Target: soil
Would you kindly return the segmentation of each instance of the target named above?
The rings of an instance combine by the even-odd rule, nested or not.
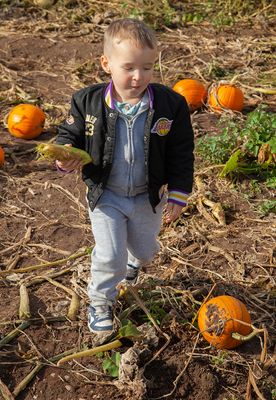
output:
[[[256,399],[261,398],[254,388],[254,384],[265,399],[275,399],[275,383],[273,375],[275,285],[275,267],[273,255],[273,214],[261,215],[256,208],[263,199],[272,199],[273,193],[261,185],[261,192],[252,192],[252,187],[247,179],[235,184],[217,179],[215,169],[207,170],[199,158],[195,167],[205,189],[204,194],[214,202],[222,204],[225,213],[226,225],[221,225],[203,215],[195,197],[178,222],[169,226],[164,225],[160,234],[161,250],[152,264],[143,271],[138,286],[139,294],[160,326],[158,348],[148,346],[151,354],[142,375],[146,390],[142,397],[136,387],[142,381],[124,382],[123,388],[103,370],[101,356],[86,357],[57,366],[51,358],[70,349],[95,345],[94,337],[88,331],[86,313],[88,302],[86,287],[90,272],[90,251],[93,243],[85,198],[85,187],[78,174],[61,175],[49,162],[38,161],[35,152],[36,140],[25,141],[10,136],[4,121],[0,128],[0,145],[5,149],[6,161],[0,172],[1,193],[0,198],[0,327],[0,389],[4,384],[18,400],[24,400],[147,399],[154,398],[208,400]],[[41,106],[47,114],[45,129],[37,140],[44,142],[55,139],[57,126],[67,115],[71,94],[81,87],[107,79],[97,62],[101,52],[102,29],[98,25],[85,31],[75,29],[71,32],[60,27],[58,31],[49,29],[49,13],[30,7],[28,13],[18,6],[13,13],[6,10],[0,18],[3,23],[0,33],[0,65],[3,78],[0,83],[1,119],[5,117],[12,106],[21,102],[33,102]],[[159,33],[163,68],[155,70],[154,81],[163,82],[170,86],[179,78],[206,75],[214,60],[222,61],[222,66],[227,73],[241,74],[247,71],[250,77],[273,69],[271,57],[265,66],[262,56],[270,47],[253,47],[260,42],[269,43],[273,33],[273,24],[258,20],[255,25],[215,28],[208,24],[168,30]],[[207,295],[216,296],[222,294],[235,296],[247,304],[254,326],[264,330],[236,349],[230,351],[213,349],[198,333],[194,320],[201,303]],[[204,108],[192,114],[196,139],[211,132],[219,133],[219,116]],[[71,294],[46,279],[37,279],[48,274],[54,280],[78,293],[80,304],[76,319],[71,321],[66,317],[71,299]],[[24,327],[19,320],[20,290],[21,285],[26,285],[29,296],[31,318],[29,326]],[[245,114],[262,102],[274,109],[273,98],[259,93],[246,92]],[[116,315],[120,316],[135,300],[129,295],[117,301]],[[128,317],[138,326],[148,320],[138,306]],[[26,385],[19,385],[39,362],[43,366]],[[22,331],[5,345],[1,339],[18,326]],[[122,355],[130,346],[128,342],[119,350]],[[249,367],[254,376],[248,385]],[[170,343],[161,351],[167,339],[164,333],[170,338]],[[206,213],[212,217],[212,210],[206,206]],[[145,364],[138,365],[140,373]],[[21,26],[16,29],[16,18]],[[159,349],[161,353],[151,360]],[[195,184],[195,194],[200,189]]]

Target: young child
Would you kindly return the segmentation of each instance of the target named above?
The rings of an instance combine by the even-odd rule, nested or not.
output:
[[[83,179],[87,187],[87,198],[95,245],[92,253],[91,280],[88,286],[90,305],[88,311],[88,324],[90,331],[97,333],[113,331],[113,316],[112,309],[117,293],[117,285],[123,281],[135,284],[140,267],[151,261],[160,248],[157,239],[161,225],[163,208],[165,208],[164,218],[167,223],[178,218],[192,189],[193,173],[193,134],[188,107],[184,98],[163,85],[150,83],[157,54],[157,43],[154,33],[143,22],[132,19],[122,19],[111,23],[104,35],[104,53],[101,57],[101,64],[104,71],[112,76],[108,84],[97,84],[78,91],[72,97],[70,116],[60,128],[57,140],[58,144],[70,145],[85,150],[91,155],[93,162],[83,167]],[[58,167],[68,172],[80,167],[79,161],[65,162],[57,162]],[[168,198],[165,190],[167,186]]]

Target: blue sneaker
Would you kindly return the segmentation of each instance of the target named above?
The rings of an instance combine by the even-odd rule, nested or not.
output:
[[[127,284],[134,285],[137,283],[139,271],[140,269],[130,264],[127,264],[127,268],[125,280],[124,278],[123,282]]]
[[[101,305],[95,306],[89,305],[88,310],[88,327],[90,331],[94,333],[111,332],[113,331],[113,316],[112,307],[108,305]]]

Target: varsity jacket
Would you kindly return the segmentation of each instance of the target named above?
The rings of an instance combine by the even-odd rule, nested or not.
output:
[[[150,96],[150,104],[144,129],[144,159],[149,200],[154,210],[160,199],[159,192],[162,185],[167,185],[170,193],[170,201],[180,204],[185,206],[185,201],[192,189],[193,179],[193,168],[194,158],[193,154],[194,144],[193,133],[188,106],[184,98],[167,87],[160,84],[150,84],[147,89]],[[59,127],[56,143],[61,144],[71,143],[75,147],[85,150],[90,154],[93,161],[82,168],[82,177],[88,188],[87,196],[90,208],[93,210],[105,187],[111,170],[116,138],[116,121],[118,117],[118,112],[114,107],[110,98],[111,87],[112,83],[108,84],[98,84],[77,91],[72,97],[70,114],[64,123]]]

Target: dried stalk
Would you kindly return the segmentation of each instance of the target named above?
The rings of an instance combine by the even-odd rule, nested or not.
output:
[[[122,342],[118,339],[109,343],[98,346],[91,349],[81,351],[81,352],[74,353],[62,358],[58,361],[57,366],[59,366],[64,363],[72,360],[77,358],[88,357],[89,357],[101,352],[105,352],[122,346]]]
[[[37,323],[42,322],[46,324],[53,322],[63,322],[67,321],[67,317],[62,316],[58,316],[56,317],[49,317],[31,318],[28,321],[28,322],[36,324],[34,323]],[[0,322],[0,326],[10,325],[19,324],[26,322],[26,321],[20,320],[11,320],[9,321],[2,321]]]
[[[30,240],[31,234],[31,226],[29,226],[23,238],[17,243],[16,243],[13,245],[0,251],[0,254],[4,255],[5,254],[17,247],[19,247],[26,244]]]
[[[252,400],[251,391],[251,382],[249,377],[248,375],[246,390],[245,400]]]
[[[257,396],[260,400],[266,400],[263,396],[259,390],[257,385],[252,371],[250,367],[249,370],[249,379],[252,386]]]
[[[0,380],[0,394],[2,395],[3,399],[4,400],[14,400],[14,396],[11,393],[7,386],[3,383],[1,379]]]
[[[23,284],[21,284],[20,287],[20,299],[19,314],[19,318],[23,320],[29,319],[31,316],[29,301],[29,298],[26,286]]]
[[[19,327],[16,328],[7,334],[4,338],[0,340],[0,348],[4,346],[10,342],[16,337],[20,335],[22,331],[29,327],[31,324],[31,322],[29,321],[25,321],[21,323]]]
[[[80,304],[78,295],[71,289],[54,280],[49,277],[45,276],[40,276],[37,278],[42,278],[46,280],[53,285],[60,288],[65,291],[72,296],[71,299],[71,301],[67,315],[68,319],[73,320],[75,320],[79,309]]]
[[[136,289],[132,286],[128,286],[128,289],[131,294],[134,298],[139,306],[145,313],[157,331],[166,339],[166,343],[158,351],[153,357],[153,358],[148,361],[144,366],[144,368],[145,368],[159,356],[169,344],[171,339],[169,335],[162,331],[156,322],[143,302],[140,298],[138,294]]]
[[[52,322],[63,322],[67,320],[67,318],[65,317],[50,317],[46,318],[36,318],[24,321],[19,320],[14,322],[21,322],[19,326],[7,334],[4,338],[0,340],[0,348],[11,342],[13,339],[21,334],[23,330],[27,329],[32,323],[38,322],[42,322],[46,324]],[[1,322],[0,325],[7,325],[13,323],[12,321],[6,321],[5,323]]]
[[[276,89],[272,88],[268,88],[254,87],[248,85],[242,84],[240,85],[242,86],[249,89],[253,91],[256,91],[264,94],[275,95],[276,95]]]
[[[17,385],[13,391],[13,394],[15,398],[21,393],[36,375],[43,367],[48,364],[42,362],[38,362],[38,363],[28,375]],[[72,351],[75,351],[75,349],[71,349],[69,350],[64,352],[49,359],[49,363],[54,363],[65,356],[71,354]]]
[[[0,276],[4,276],[8,275],[12,273],[27,273],[36,270],[44,268],[49,267],[60,265],[61,265],[67,262],[83,256],[86,255],[90,254],[91,248],[87,248],[83,251],[77,252],[66,258],[55,261],[43,263],[41,264],[23,268],[16,269],[12,269],[8,271],[0,271]]]
[[[29,281],[25,283],[26,287],[31,287],[29,286],[35,285],[41,283],[47,279],[48,278],[55,278],[65,274],[71,271],[74,266],[75,265],[71,265],[71,266],[60,271],[56,271],[43,276],[34,278]]]

